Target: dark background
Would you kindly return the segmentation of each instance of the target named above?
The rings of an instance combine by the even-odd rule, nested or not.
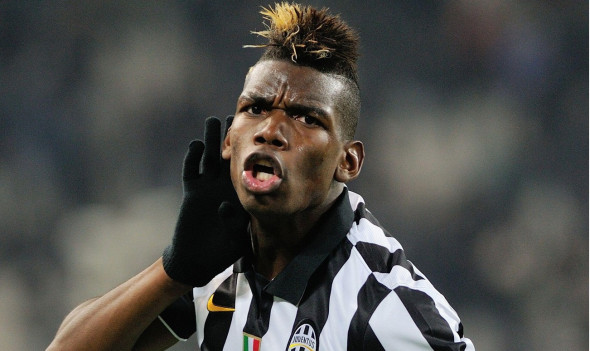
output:
[[[367,156],[361,178],[349,186],[364,197],[370,209],[404,246],[408,256],[456,308],[478,350],[585,350],[588,344],[588,7],[584,1],[420,1],[315,1],[316,6],[328,6],[359,31],[362,41],[360,69],[363,110],[357,137],[365,142]],[[4,350],[39,350],[49,343],[65,314],[83,300],[100,295],[156,260],[171,237],[181,197],[180,171],[183,156],[190,140],[201,136],[204,117],[232,115],[245,73],[261,54],[258,49],[242,49],[242,45],[262,42],[248,32],[263,29],[258,3],[198,1],[1,1],[0,8],[0,348]],[[194,342],[174,349],[195,349]]]

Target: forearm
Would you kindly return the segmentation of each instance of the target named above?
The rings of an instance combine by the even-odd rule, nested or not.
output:
[[[168,277],[163,269],[161,260],[159,260],[142,272],[101,297],[89,301],[77,307],[67,316],[59,329],[55,338],[48,350],[131,350],[142,333],[157,317],[167,306],[188,291],[192,287],[174,281]]]

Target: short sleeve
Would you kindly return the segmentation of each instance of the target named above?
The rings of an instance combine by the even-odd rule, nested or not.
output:
[[[196,330],[196,315],[193,300],[193,296],[192,291],[184,295],[169,306],[159,315],[159,319],[174,336],[179,340],[186,341]]]

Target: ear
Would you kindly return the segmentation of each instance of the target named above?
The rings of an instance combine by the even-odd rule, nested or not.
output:
[[[335,180],[340,182],[345,183],[356,178],[360,173],[364,159],[364,145],[359,141],[350,141],[344,145],[342,156],[334,175]]]
[[[230,126],[226,133],[225,137],[222,144],[222,151],[221,155],[224,160],[230,160],[231,156],[231,149],[230,136],[231,126]]]

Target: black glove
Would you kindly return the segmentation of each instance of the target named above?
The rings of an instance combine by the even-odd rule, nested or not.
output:
[[[250,238],[247,230],[249,216],[240,203],[230,178],[229,161],[223,160],[220,156],[221,139],[220,134],[221,122],[216,117],[209,117],[205,123],[205,144],[200,140],[192,141],[184,160],[183,175],[183,183],[184,197],[171,245],[166,248],[163,254],[163,263],[166,273],[174,280],[194,286],[204,286],[216,275],[224,270],[251,249]],[[226,119],[225,135],[232,121],[231,116]],[[199,171],[202,158],[202,172]]]

